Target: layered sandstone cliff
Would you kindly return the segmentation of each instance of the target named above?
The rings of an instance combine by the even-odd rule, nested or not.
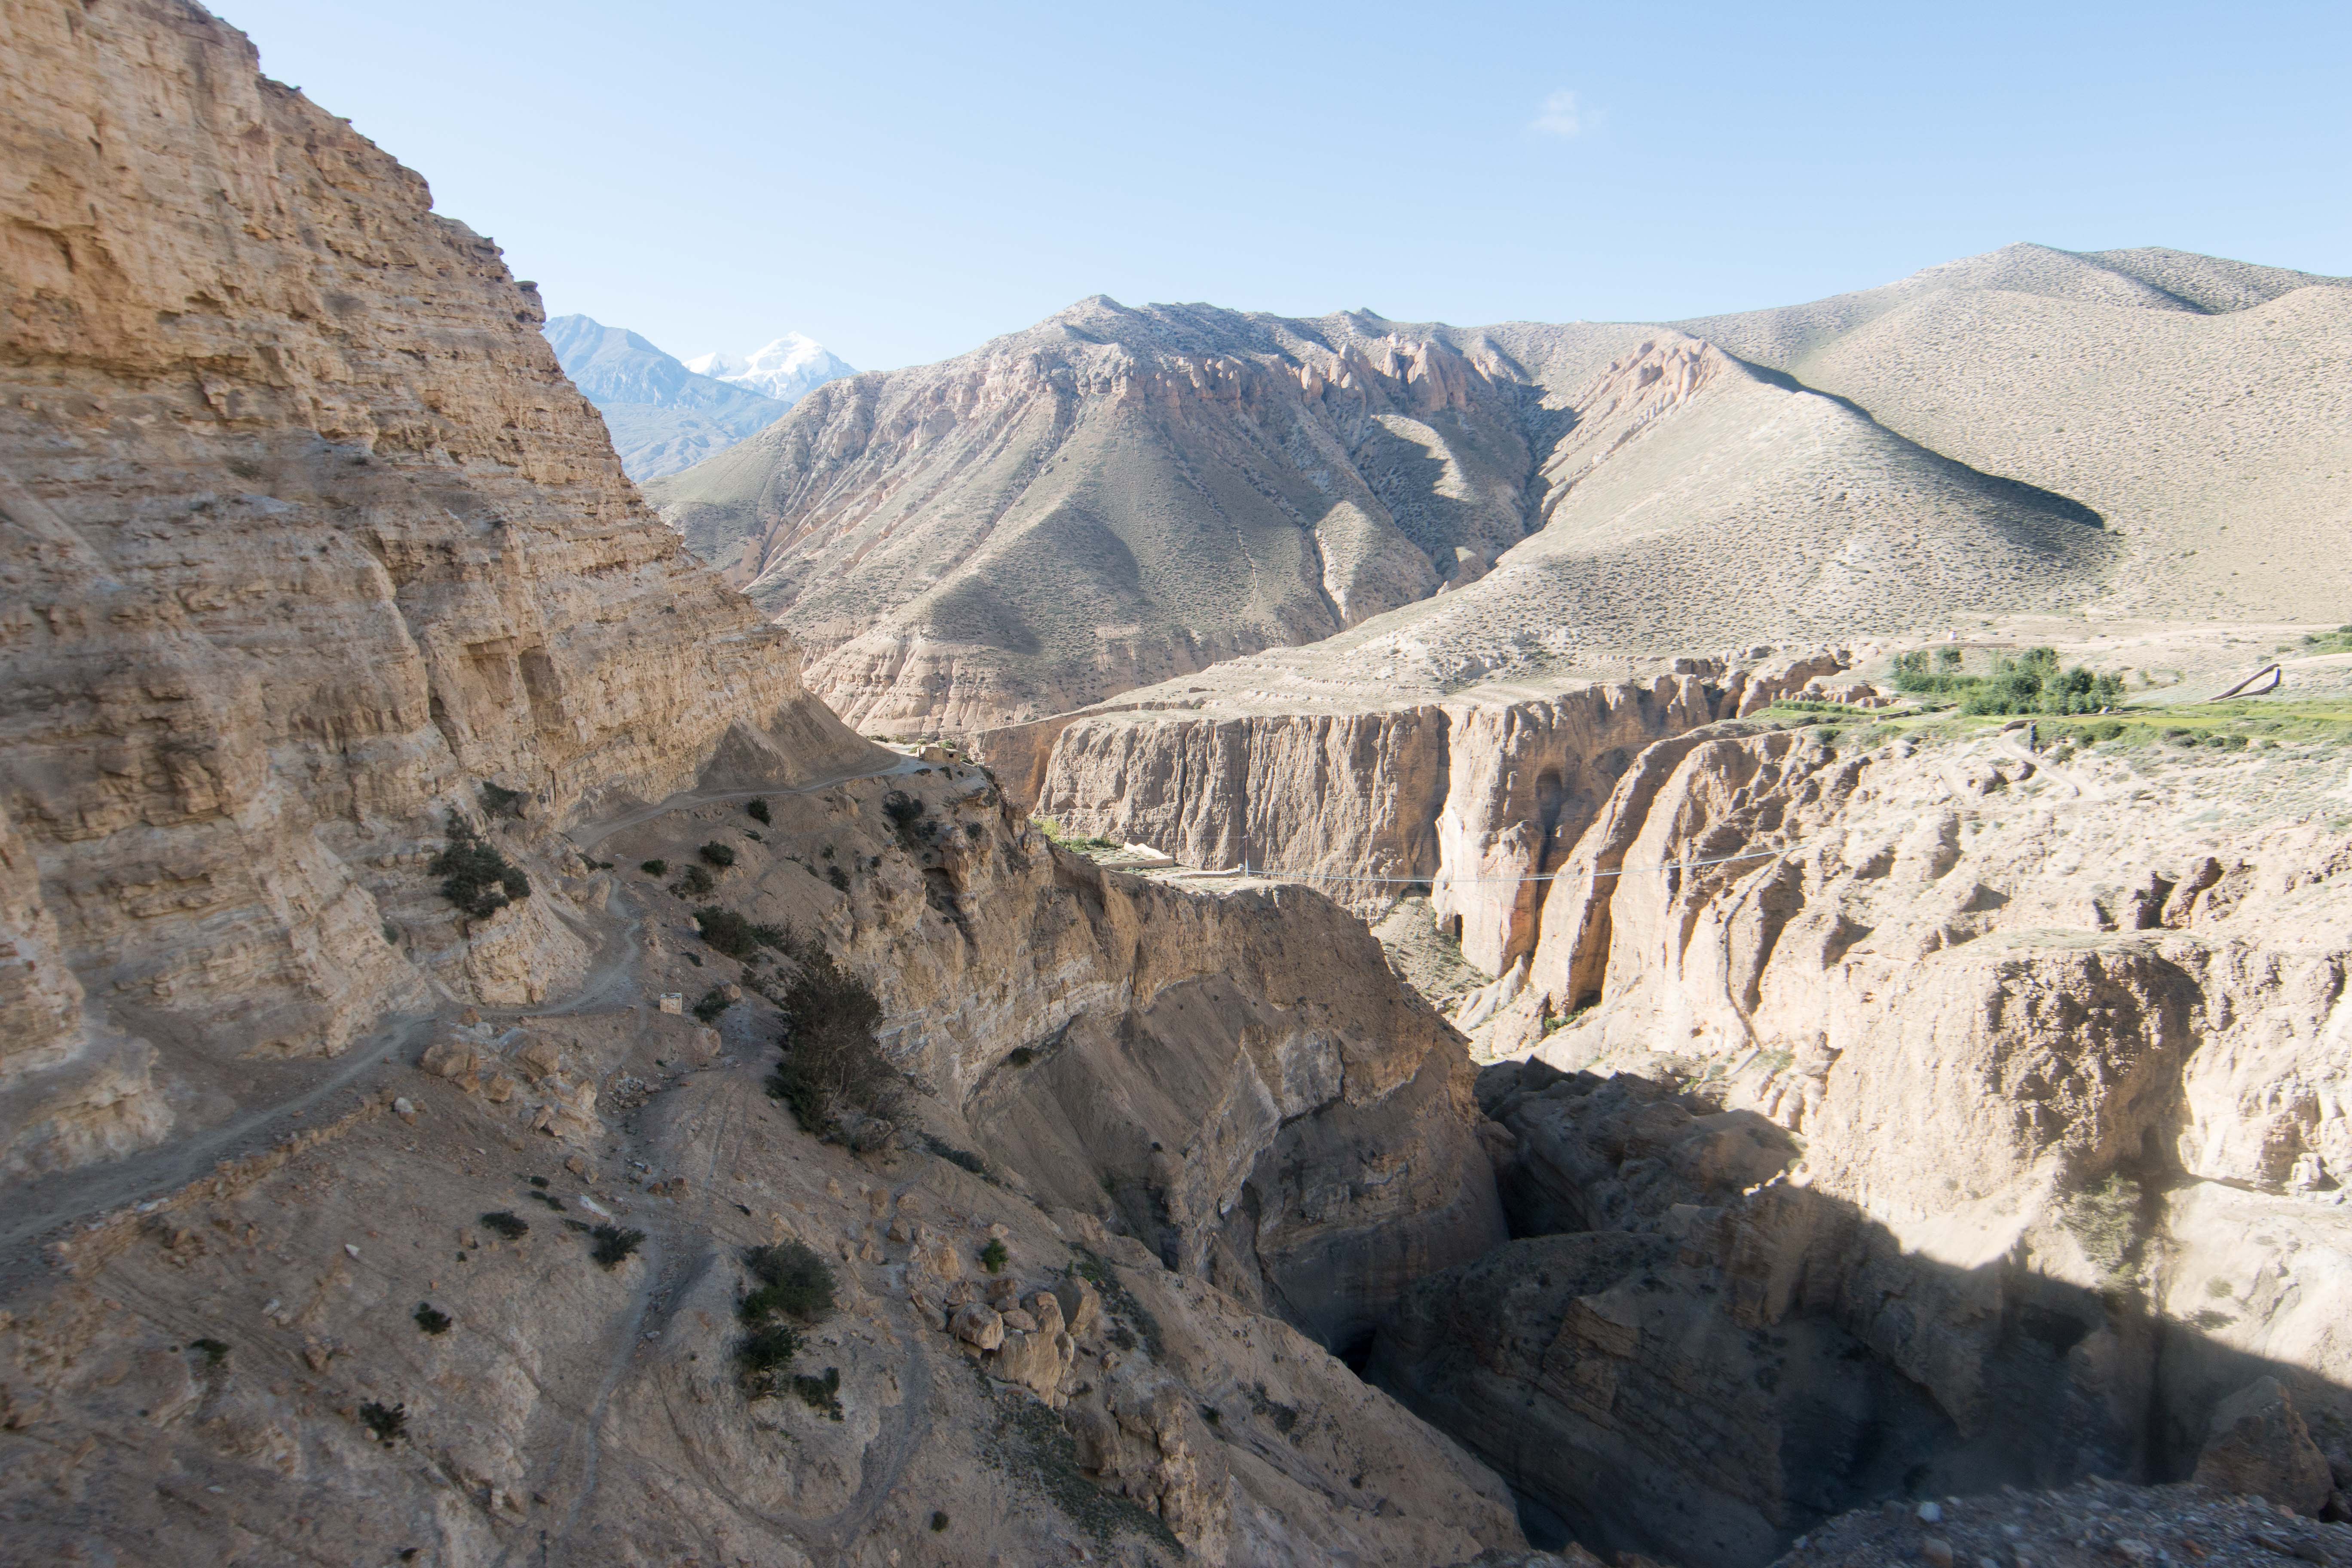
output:
[[[656,798],[691,781],[733,728],[806,775],[857,765],[861,747],[802,692],[791,646],[647,515],[621,475],[599,421],[556,370],[531,286],[512,281],[491,244],[432,211],[425,183],[294,92],[257,76],[246,40],[193,6],[161,1],[94,10],[10,5],[0,104],[9,247],[0,282],[0,571],[6,578],[0,772],[14,878],[8,935],[42,996],[36,1049],[9,1053],[14,1090],[37,1065],[43,1104],[10,1120],[9,1169],[47,1166],[135,1145],[172,1120],[173,1068],[156,1078],[145,1047],[206,1060],[341,1051],[387,1009],[480,984],[472,936],[578,966],[546,893],[501,915],[502,933],[462,931],[425,870],[452,810],[478,817],[484,784],[513,792],[536,821],[562,820],[598,798]]]
[[[7,672],[0,729],[0,1121],[16,1201],[0,1238],[0,1436],[9,1558],[192,1563],[346,1554],[352,1542],[433,1561],[1049,1561],[1450,1563],[1522,1542],[1494,1476],[1340,1363],[1416,1277],[1473,1258],[1504,1236],[1462,1039],[1391,975],[1361,925],[1309,892],[1204,899],[1118,879],[1057,853],[973,771],[940,772],[863,745],[800,688],[792,643],[649,519],[538,334],[540,310],[485,242],[431,213],[422,183],[294,93],[257,78],[246,41],[193,5],[7,8],[5,163],[11,226],[0,442]],[[908,1102],[863,1153],[801,1127],[764,1089],[787,1023],[774,1002],[828,950],[877,1003],[880,1046]],[[740,1362],[756,1247],[791,1240],[832,1269],[835,1305],[800,1318],[785,1378],[756,1384]],[[450,890],[462,846],[495,899]],[[750,922],[750,946],[713,936],[714,906]]]
[[[1535,1059],[1491,1068],[1480,1098],[1515,1137],[1503,1184],[1517,1241],[1489,1260],[1418,1284],[1382,1331],[1377,1374],[1596,1544],[1759,1563],[1822,1517],[1902,1488],[1936,1496],[2102,1475],[2178,1481],[2215,1451],[2218,1411],[2267,1376],[2315,1437],[2303,1462],[2352,1479],[2352,1363],[2329,1303],[2352,1258],[2340,1182],[2346,1145],[2347,845],[2333,797],[2341,765],[2325,740],[2251,749],[2068,743],[2034,749],[2032,731],[1826,745],[1814,733],[1727,726],[1662,741],[1637,760],[1546,898],[1522,994],[1485,1027],[1486,1050]],[[2292,1506],[2329,1508],[2333,1480]]]
[[[615,986],[555,1005],[444,1015],[418,1067],[394,1065],[357,1110],[72,1234],[47,1286],[11,1297],[0,1385],[0,1495],[29,1554],[94,1542],[129,1561],[223,1562],[364,1532],[459,1563],[544,1550],[555,1560],[671,1562],[714,1540],[740,1561],[1047,1561],[1097,1551],[1150,1563],[1454,1563],[1521,1542],[1507,1493],[1491,1473],[1330,1353],[1360,1347],[1413,1280],[1499,1245],[1504,1230],[1461,1039],[1390,974],[1362,926],[1302,890],[1206,899],[1109,874],[1055,850],[974,770],[912,770],[798,792],[711,789],[589,829],[583,904],[632,951]],[[806,960],[707,941],[711,907],[826,948],[878,998],[883,1048],[913,1079],[900,1136],[862,1155],[805,1131],[761,1089],[787,1026],[773,1003]],[[740,1372],[751,1248],[792,1240],[832,1269],[836,1307],[803,1329],[790,1385],[759,1394]],[[706,893],[635,868],[702,864],[711,844],[733,852]],[[662,993],[699,1000],[711,1025],[661,1010]],[[599,1268],[600,1224],[635,1239]]]
[[[1764,706],[1836,672],[1844,661],[1833,652],[1784,657],[1761,648],[1752,659],[1677,659],[1675,674],[1562,684],[1549,692],[1502,685],[1393,708],[1366,707],[1359,692],[1314,690],[1263,695],[1205,687],[1207,696],[1157,705],[1154,693],[1087,715],[983,733],[981,753],[1035,809],[1074,830],[1154,847],[1191,867],[1304,878],[1360,912],[1377,915],[1412,885],[1423,884],[1466,959],[1491,975],[1505,973],[1534,946],[1541,879],[1556,873],[1633,760],[1656,740]]]

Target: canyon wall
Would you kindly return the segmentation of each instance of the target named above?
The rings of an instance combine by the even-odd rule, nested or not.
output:
[[[1678,674],[1576,686],[1549,696],[1522,692],[1349,712],[1251,712],[1244,703],[1223,702],[1196,716],[1161,708],[1109,706],[1103,712],[982,734],[980,753],[1014,782],[1034,778],[1034,807],[1070,830],[1148,845],[1199,868],[1250,868],[1305,878],[1359,912],[1377,913],[1413,883],[1427,883],[1435,912],[1458,940],[1466,961],[1500,975],[1533,948],[1543,883],[1601,811],[1621,774],[1653,742],[1769,703],[1843,667],[1835,654],[1748,660],[1677,660]]]
[[[1381,1331],[1375,1374],[1596,1545],[1761,1563],[1816,1521],[1899,1489],[1932,1494],[2061,1484],[2084,1475],[2184,1480],[2207,1451],[2214,1412],[2266,1376],[2276,1378],[2337,1479],[2294,1505],[2315,1512],[2352,1472],[2352,1352],[2326,1305],[2352,1261],[2340,1174],[2349,1156],[2352,847],[2326,803],[2341,768],[2326,741],[2238,751],[2032,743],[2032,730],[1852,747],[1806,732],[1728,725],[1662,741],[1635,762],[1546,897],[1523,990],[1482,1027],[1479,1049],[1511,1060],[1481,1079],[1481,1102],[1514,1136],[1502,1184],[1516,1240],[1490,1259],[1418,1283]]]
[[[1412,1278],[1475,1257],[1504,1236],[1461,1037],[1394,976],[1363,925],[1316,892],[1292,887],[1211,898],[1103,869],[1052,847],[977,769],[899,775],[903,796],[932,803],[907,840],[893,836],[874,781],[772,804],[793,851],[744,843],[723,898],[750,918],[814,932],[872,985],[884,1008],[878,1032],[892,1060],[922,1086],[940,1138],[975,1151],[1048,1206],[1097,1213],[1174,1269],[1212,1281],[1251,1308],[1282,1316],[1328,1346],[1360,1339]],[[687,858],[688,826],[635,828],[610,842],[624,859]],[[716,831],[742,819],[723,805],[698,816]],[[846,894],[813,868],[848,866]]]
[[[11,4],[0,90],[8,252],[0,275],[0,569],[7,585],[0,637],[11,671],[0,720],[0,787],[14,864],[37,867],[38,890],[12,900],[8,939],[48,997],[39,1108],[11,1120],[10,1170],[63,1163],[146,1140],[173,1117],[152,1050],[227,1058],[340,1051],[389,1007],[419,1005],[434,984],[471,989],[479,966],[425,868],[451,810],[478,817],[486,784],[544,826],[604,799],[657,798],[690,782],[732,729],[804,777],[860,764],[864,749],[802,691],[791,642],[677,545],[623,479],[599,419],[563,379],[541,337],[536,292],[509,277],[493,245],[433,211],[424,182],[293,91],[256,75],[251,46],[196,7],[154,0],[98,9]],[[508,946],[564,946],[542,900],[503,914]],[[12,1052],[13,1093],[33,1064]]]

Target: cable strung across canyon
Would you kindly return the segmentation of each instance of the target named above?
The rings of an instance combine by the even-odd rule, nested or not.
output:
[[[1444,879],[1451,886],[1485,885],[1512,885],[1590,876],[1596,879],[1644,872],[1680,869],[1784,857],[1802,847],[1808,841],[1801,840],[1778,849],[1751,851],[1731,856],[1596,870],[1562,871],[1517,877]],[[1220,870],[1180,870],[1181,875],[1196,878],[1251,877],[1286,881],[1368,882],[1414,885],[1433,884],[1441,879],[1438,876],[1403,877],[1318,873],[1290,873],[1251,868],[1245,864],[1243,868]],[[1106,869],[1126,868],[1111,864]]]

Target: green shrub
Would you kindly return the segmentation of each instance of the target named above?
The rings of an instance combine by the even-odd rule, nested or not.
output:
[[[759,1285],[739,1304],[739,1315],[747,1322],[760,1322],[780,1313],[814,1324],[835,1310],[836,1284],[834,1272],[819,1255],[803,1244],[797,1241],[747,1249],[742,1260]]]
[[[713,987],[693,1005],[692,1013],[701,1023],[713,1024],[732,1004],[723,988]]]
[[[2080,1191],[2065,1198],[2061,1212],[2061,1223],[2076,1236],[2089,1258],[2115,1283],[2124,1282],[2137,1260],[2141,1244],[2139,1210],[2143,1194],[2138,1182],[2126,1176],[2110,1175],[2100,1186]]]
[[[686,868],[673,891],[683,897],[708,897],[715,889],[717,884],[707,869],[699,864],[690,864]]]
[[[933,1135],[925,1133],[921,1141],[929,1152],[976,1175],[987,1178],[988,1173],[985,1163],[978,1154],[954,1146]]]
[[[526,797],[524,792],[507,789],[486,781],[479,785],[479,795],[484,809],[492,815],[519,818],[522,816],[522,807]]]
[[[886,794],[883,802],[883,812],[893,825],[901,846],[912,851],[918,845],[927,807],[922,800],[901,791],[893,790]]]
[[[992,1238],[979,1252],[979,1260],[985,1270],[991,1274],[1001,1273],[1009,1259],[1009,1253],[1001,1239]]]
[[[2302,637],[2302,650],[2306,656],[2352,651],[2352,625],[2347,625],[2334,632],[2308,635]]]
[[[838,891],[847,893],[851,888],[850,879],[842,867],[836,865],[827,867],[825,873],[826,880]]]
[[[2062,715],[2094,712],[2120,704],[2124,695],[2121,677],[2094,672],[2081,666],[2061,669],[2056,650],[2045,647],[2028,649],[2017,658],[1999,658],[1990,677],[1961,674],[1958,649],[1948,647],[1937,650],[1932,669],[1927,650],[1915,650],[1895,656],[1893,667],[1893,684],[1906,694],[1956,697],[1963,712],[1974,715]]]
[[[763,825],[770,825],[772,821],[771,810],[765,799],[756,797],[746,803],[745,810],[750,816]]]
[[[777,1001],[788,1019],[783,1056],[766,1084],[769,1094],[785,1104],[803,1131],[820,1136],[835,1136],[853,1112],[889,1123],[902,1112],[905,1079],[882,1054],[874,1034],[883,1011],[868,985],[842,969],[822,947],[811,943],[785,947],[800,972]]]
[[[667,875],[669,867],[666,859],[652,858],[641,863],[641,870],[648,876],[658,879]]]
[[[406,1416],[404,1404],[387,1406],[380,1402],[369,1401],[359,1407],[359,1417],[383,1447],[390,1447],[405,1435]]]
[[[838,1397],[840,1376],[836,1367],[828,1367],[822,1377],[796,1375],[792,1378],[792,1387],[801,1400],[812,1409],[826,1414],[835,1421],[844,1421],[845,1414]]]
[[[205,1355],[208,1365],[217,1366],[223,1363],[230,1352],[231,1348],[226,1342],[207,1337],[192,1341],[189,1348]]]
[[[397,946],[400,941],[400,932],[398,927],[387,919],[380,926],[381,934],[388,944]]]
[[[425,1333],[436,1336],[445,1334],[452,1325],[453,1321],[448,1315],[438,1310],[426,1302],[420,1302],[413,1314],[414,1320]]]
[[[788,928],[752,922],[736,911],[714,905],[695,910],[694,917],[705,942],[718,951],[740,961],[751,959],[761,946],[790,952],[793,941]]]
[[[944,1510],[935,1510],[930,1517],[929,1527],[933,1533],[944,1533],[950,1527],[950,1517]]]
[[[1039,816],[1032,818],[1033,823],[1044,833],[1050,842],[1061,847],[1082,853],[1098,853],[1115,851],[1124,847],[1109,838],[1070,833],[1051,816]]]
[[[736,864],[736,853],[731,847],[717,841],[710,841],[701,846],[698,851],[699,858],[709,866],[724,869]]]
[[[480,1222],[484,1226],[509,1240],[519,1239],[529,1233],[530,1227],[527,1222],[509,1211],[496,1211],[481,1214]]]
[[[430,873],[444,879],[440,887],[444,897],[470,917],[483,918],[531,893],[526,874],[509,863],[494,847],[481,840],[464,818],[452,812],[448,819],[449,842],[429,865]]]
[[[756,1399],[780,1394],[785,1385],[785,1375],[802,1343],[799,1332],[788,1324],[771,1321],[753,1329],[738,1342],[735,1352],[739,1384],[748,1398]]]
[[[618,1227],[608,1224],[595,1226],[593,1232],[593,1243],[591,1252],[592,1258],[607,1271],[613,1270],[637,1250],[646,1235],[640,1229]]]

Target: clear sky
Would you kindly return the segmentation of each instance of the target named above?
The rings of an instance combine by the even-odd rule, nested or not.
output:
[[[2023,238],[2075,249],[2157,244],[2335,274],[2352,272],[2352,5],[1979,4],[1235,5],[643,4],[643,0],[217,0],[258,45],[265,72],[295,85],[429,178],[440,209],[501,242],[518,276],[539,279],[549,308],[632,328],[680,356],[804,331],[864,369],[946,358],[1098,291],[1126,301],[1194,300],[1298,315],[1363,307],[1401,321],[1665,319],[1810,300]]]

